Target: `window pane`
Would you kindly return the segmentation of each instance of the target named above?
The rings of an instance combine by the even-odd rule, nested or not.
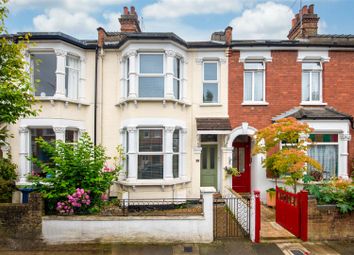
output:
[[[140,77],[139,80],[139,97],[164,97],[164,78],[162,77]]]
[[[215,169],[215,155],[216,157],[215,153],[216,153],[215,147],[210,147],[209,151],[210,153],[210,169]]]
[[[310,134],[309,138],[310,138],[312,142],[338,142],[338,134]]]
[[[154,130],[144,129],[140,129],[139,132],[139,151],[142,152],[162,152],[162,146],[163,142],[162,133],[163,135],[162,130]]]
[[[216,83],[204,83],[203,86],[203,102],[206,103],[217,103],[218,101],[218,84]]]
[[[302,69],[305,70],[321,70],[321,64],[318,62],[310,63],[306,63],[306,62],[302,64]]]
[[[161,54],[141,54],[140,57],[140,73],[151,74],[162,74],[163,72],[163,55]]]
[[[239,149],[238,147],[239,156],[239,160],[238,169],[242,174],[245,170],[245,149],[241,147]]]
[[[180,134],[179,129],[175,129],[177,130],[174,130],[173,137],[173,152],[179,152],[179,140]]]
[[[310,101],[309,95],[310,85],[310,73],[308,72],[302,72],[302,101]]]
[[[33,76],[35,87],[35,96],[54,96],[56,89],[56,56],[53,52],[53,54],[32,54],[33,70]]]
[[[246,62],[244,65],[244,69],[253,70],[257,70],[264,69],[264,65],[263,62]]]
[[[180,81],[176,79],[173,79],[173,87],[174,95],[175,99],[180,99]]]
[[[32,155],[40,160],[45,163],[49,163],[50,159],[47,153],[42,150],[36,142],[36,138],[42,137],[45,141],[49,142],[55,140],[55,134],[53,130],[54,129],[49,128],[47,129],[32,129],[30,130],[31,136],[31,153]],[[41,169],[37,166],[34,164],[32,164],[32,170],[36,173],[41,173]]]
[[[245,72],[244,89],[244,101],[251,101],[252,99],[252,72]]]
[[[218,80],[217,75],[217,63],[204,63],[204,80]]]
[[[315,101],[319,101],[320,99],[320,72],[312,72],[312,100]]]
[[[255,72],[254,91],[254,101],[262,101],[264,100],[263,91],[263,73],[262,71],[260,72]]]
[[[201,142],[217,142],[217,135],[209,134],[202,134],[201,137]]]
[[[66,63],[65,82],[66,96],[70,98],[77,99],[78,95],[79,72],[79,58],[77,57],[71,56],[67,56],[66,59]]]
[[[173,67],[173,73],[175,77],[180,78],[180,59],[178,58],[174,58]]]
[[[328,179],[329,178],[337,175],[338,163],[338,149],[337,145],[313,145],[311,146],[310,146],[308,151],[308,155],[319,162],[321,165],[323,169],[323,174],[324,178]],[[309,166],[309,171],[313,170],[311,166]]]
[[[162,179],[163,177],[163,155],[138,155],[138,179]]]
[[[206,147],[202,147],[202,152],[201,156],[202,164],[202,169],[206,169],[208,168],[207,163],[208,148]]]
[[[65,130],[65,142],[68,143],[72,143],[77,142],[78,134],[79,133],[75,130]]]
[[[173,155],[173,178],[178,178],[179,176],[179,155]]]

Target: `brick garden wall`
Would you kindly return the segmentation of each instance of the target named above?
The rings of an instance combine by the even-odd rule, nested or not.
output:
[[[316,199],[309,197],[308,204],[308,240],[354,240],[354,214],[341,214],[338,209],[334,206],[318,206]]]
[[[6,203],[0,204],[0,247],[5,247],[14,249],[24,247],[30,247],[38,244],[40,240],[42,232],[42,217],[43,205],[41,196],[37,193],[31,193],[30,195],[29,204],[16,204]]]

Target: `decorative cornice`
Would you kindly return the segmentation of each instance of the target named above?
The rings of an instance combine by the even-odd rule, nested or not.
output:
[[[64,133],[66,129],[65,127],[53,127],[53,131],[56,133]]]
[[[61,49],[56,49],[54,50],[56,55],[59,56],[66,56],[67,52]]]
[[[127,127],[127,131],[130,132],[136,132],[137,129],[138,128],[134,127],[130,126],[132,127]]]
[[[170,133],[174,132],[175,128],[174,126],[165,126],[165,132],[170,132]]]
[[[203,58],[198,57],[198,58],[195,59],[196,63],[198,64],[202,64],[203,62]]]
[[[137,54],[137,50],[131,50],[127,52],[124,57],[132,57],[132,56],[136,57],[138,53]]]
[[[20,133],[28,133],[29,131],[28,127],[20,127],[19,130]]]
[[[340,134],[340,140],[343,141],[350,141],[351,139],[351,135],[347,133],[343,133],[345,134]]]
[[[166,50],[165,52],[168,57],[175,57],[176,56],[176,52],[172,50]]]

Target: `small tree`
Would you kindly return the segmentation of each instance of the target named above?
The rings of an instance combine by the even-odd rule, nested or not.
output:
[[[279,120],[265,128],[262,129],[256,132],[255,137],[255,147],[253,153],[256,154],[260,153],[268,155],[262,163],[265,168],[276,174],[276,176],[283,177],[286,179],[286,184],[293,186],[295,193],[296,191],[296,185],[298,180],[302,178],[307,170],[307,166],[310,165],[319,170],[321,169],[321,165],[315,160],[310,157],[306,154],[307,148],[307,143],[311,143],[311,140],[302,138],[310,136],[308,135],[314,130],[308,126],[308,124],[297,121],[295,118],[290,117]],[[280,144],[281,143],[284,145],[280,149],[276,151]]]
[[[89,192],[90,204],[86,206],[88,210],[99,207],[101,202],[101,197],[110,187],[118,177],[118,173],[121,169],[122,149],[118,146],[118,156],[114,158],[114,167],[110,168],[104,164],[111,158],[106,156],[104,148],[100,145],[94,146],[88,134],[84,133],[76,144],[69,144],[59,141],[47,142],[40,138],[36,141],[40,147],[50,157],[50,162],[46,163],[35,157],[31,157],[30,160],[41,168],[42,172],[46,175],[45,177],[37,176],[30,177],[34,183],[36,188],[41,192],[43,196],[47,201],[50,211],[54,211],[58,202],[64,202],[79,189],[81,193]]]
[[[5,143],[6,138],[10,136],[7,131],[6,126],[8,124],[14,124],[18,119],[36,115],[38,111],[31,108],[35,101],[33,91],[33,87],[31,83],[30,73],[28,71],[28,64],[24,58],[23,54],[26,50],[29,39],[29,35],[27,34],[17,40],[8,35],[5,24],[5,20],[8,14],[8,10],[6,6],[8,0],[0,0],[0,80],[0,146]]]

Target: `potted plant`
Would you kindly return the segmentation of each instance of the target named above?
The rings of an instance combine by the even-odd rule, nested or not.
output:
[[[229,166],[225,166],[224,169],[226,174],[228,175],[235,176],[239,176],[240,174],[239,170],[235,167]]]
[[[275,188],[270,188],[266,190],[266,202],[268,207],[275,207],[276,205],[276,192]]]

